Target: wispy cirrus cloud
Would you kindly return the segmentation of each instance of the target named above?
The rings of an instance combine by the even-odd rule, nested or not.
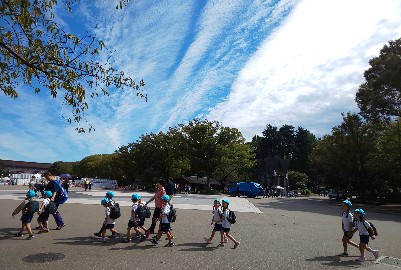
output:
[[[249,60],[237,77],[226,100],[210,111],[209,118],[221,120],[225,125],[237,127],[250,139],[252,135],[260,133],[268,123],[276,125],[290,124],[307,128],[319,136],[330,132],[330,129],[341,122],[341,112],[356,111],[355,94],[359,85],[363,80],[363,71],[367,68],[369,59],[378,54],[380,49],[388,40],[398,38],[401,32],[401,3],[397,1],[328,1],[307,0],[300,1],[286,21],[274,35],[269,36],[261,47]]]

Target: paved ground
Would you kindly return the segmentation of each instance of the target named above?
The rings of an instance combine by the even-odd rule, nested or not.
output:
[[[198,210],[209,201],[210,207],[214,197],[194,195],[182,196],[182,201],[190,197],[188,205],[201,205],[191,207],[197,209],[179,209],[177,221],[173,226],[176,246],[169,248],[151,246],[149,242],[124,244],[115,239],[111,239],[105,243],[98,242],[92,233],[98,230],[102,221],[104,208],[97,204],[69,203],[59,207],[67,226],[61,231],[52,230],[49,234],[37,235],[32,241],[11,237],[18,229],[20,225],[19,218],[11,219],[11,212],[17,206],[18,201],[7,199],[1,199],[8,192],[0,190],[0,211],[4,214],[0,221],[0,264],[2,269],[29,269],[36,268],[59,269],[155,269],[159,268],[174,269],[336,269],[349,269],[363,267],[371,267],[373,263],[373,256],[369,256],[369,261],[361,264],[354,261],[359,251],[350,247],[351,257],[341,258],[335,255],[342,251],[341,243],[340,212],[339,204],[320,197],[302,198],[248,199],[259,211],[237,212],[237,222],[232,229],[234,237],[241,241],[241,245],[234,251],[230,242],[225,248],[217,248],[218,240],[210,245],[203,244],[203,238],[211,233],[212,226],[210,226],[211,212]],[[378,227],[379,235],[371,246],[380,249],[382,255],[401,258],[401,215],[391,210],[383,213],[376,209],[365,207],[369,219]],[[39,264],[23,262],[25,256],[50,252],[65,254],[62,260]],[[101,197],[76,192],[83,202],[93,199],[94,203]],[[117,229],[125,232],[127,220],[125,216],[117,220]],[[124,206],[121,210],[128,215],[130,207]],[[54,221],[50,218],[51,228],[55,228]],[[176,198],[175,204],[180,205],[180,199]],[[122,202],[126,195],[121,195]],[[238,205],[243,204],[240,199]]]

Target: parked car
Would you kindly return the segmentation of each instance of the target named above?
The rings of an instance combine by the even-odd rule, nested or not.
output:
[[[343,191],[338,191],[334,189],[329,189],[328,194],[329,199],[336,198],[337,198],[337,192],[340,194],[338,194],[340,199],[346,198],[343,196],[345,195]]]

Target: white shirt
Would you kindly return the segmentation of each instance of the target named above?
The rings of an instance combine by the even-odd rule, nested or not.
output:
[[[132,221],[134,221],[139,222],[140,220],[140,218],[135,218],[136,211],[138,208],[138,203],[134,203],[132,206],[131,211],[131,215],[129,220]]]
[[[111,211],[110,207],[106,207],[105,212],[106,216],[109,216],[111,212]],[[108,224],[115,224],[115,220],[110,218],[110,216],[107,223]]]
[[[45,210],[50,201],[50,198],[45,198],[44,200],[43,198],[42,205],[43,207],[41,212],[43,212],[41,213],[45,212]]]
[[[351,226],[350,223],[352,224],[353,221],[353,215],[350,213],[343,212],[342,215],[342,219],[343,227],[345,232],[352,231],[352,225]]]
[[[213,212],[213,221],[217,224],[222,224],[221,216],[222,212],[220,209],[214,209]]]
[[[171,223],[168,220],[168,215],[170,212],[170,207],[167,205],[163,205],[162,208],[162,212],[161,212],[163,216],[162,217],[161,223]]]
[[[231,224],[227,219],[227,218],[229,215],[229,209],[227,208],[228,209],[223,209],[223,218],[224,216],[222,223],[222,227],[225,228],[231,228]]]
[[[359,233],[359,235],[368,235],[369,237],[369,231],[367,229],[371,228],[370,224],[366,221],[357,221],[356,224],[356,228],[358,229]]]

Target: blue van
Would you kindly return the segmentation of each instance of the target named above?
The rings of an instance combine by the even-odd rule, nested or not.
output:
[[[237,196],[244,196],[254,198],[258,196],[261,196],[263,192],[263,188],[262,187],[259,183],[253,182],[238,182],[229,187],[229,194],[234,197]]]

